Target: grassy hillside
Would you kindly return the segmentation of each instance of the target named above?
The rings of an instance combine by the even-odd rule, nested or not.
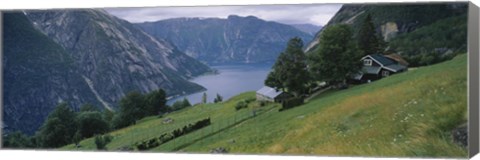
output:
[[[112,142],[107,145],[108,150],[117,150],[123,147],[129,146],[137,142],[149,139],[185,126],[189,124],[205,118],[210,117],[213,124],[201,130],[208,130],[208,132],[216,132],[235,123],[252,117],[252,109],[257,105],[256,102],[251,102],[248,109],[244,109],[237,111],[235,110],[235,106],[238,101],[255,98],[255,92],[246,92],[230,99],[226,102],[214,104],[199,105],[191,107],[171,113],[160,118],[156,116],[148,117],[138,121],[136,125],[117,130],[110,133],[114,138]],[[94,138],[90,138],[80,142],[81,148],[76,148],[73,144],[63,147],[62,149],[70,150],[74,149],[83,150],[94,150],[95,148]],[[256,110],[258,114],[267,111],[267,109],[275,107],[277,104],[271,104]],[[173,119],[173,123],[163,124],[163,118],[169,118]],[[185,136],[189,136],[197,134],[197,132],[193,132]],[[178,144],[177,140],[171,142]],[[201,133],[208,134],[205,131]]]
[[[154,117],[134,126],[110,133],[116,137],[107,147],[113,149],[151,135],[162,133],[175,125],[181,125],[181,122],[191,122],[208,116],[212,116],[212,125],[208,127],[178,138],[151,150],[163,152],[179,151],[186,152],[208,152],[213,148],[224,147],[231,153],[266,154],[300,154],[358,156],[411,156],[434,157],[463,157],[467,156],[467,150],[460,147],[452,142],[450,133],[453,128],[467,121],[467,56],[463,54],[456,57],[452,60],[442,63],[409,71],[405,73],[394,75],[372,83],[355,86],[345,90],[334,91],[323,94],[311,100],[306,104],[286,111],[278,112],[278,105],[268,105],[254,117],[251,116],[251,109],[246,109],[235,112],[234,106],[238,100],[255,97],[253,92],[244,93],[224,103],[198,106],[174,113],[168,116],[176,120],[172,126],[161,124],[161,120]],[[84,149],[91,149],[95,146],[90,139],[82,142]],[[243,121],[237,121],[243,115],[250,118]],[[72,149],[71,144],[63,149]],[[237,120],[232,120],[233,115]]]

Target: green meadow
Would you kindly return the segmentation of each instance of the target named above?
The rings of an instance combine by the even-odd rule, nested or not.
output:
[[[453,142],[451,132],[454,128],[467,122],[467,54],[462,54],[449,61],[404,72],[370,83],[358,85],[342,90],[331,90],[311,99],[303,105],[294,108],[279,112],[281,105],[273,103],[262,106],[257,102],[250,102],[248,108],[241,109],[236,111],[235,106],[239,101],[255,98],[255,92],[246,92],[220,103],[199,105],[191,107],[159,117],[155,116],[142,119],[132,126],[108,133],[113,136],[113,140],[107,146],[108,150],[115,151],[127,146],[131,146],[137,142],[147,140],[205,118],[210,117],[212,124],[208,126],[177,138],[146,152],[172,152],[209,153],[212,149],[220,147],[226,148],[230,154],[276,154],[299,155],[373,156],[388,156],[403,157],[407,156],[434,157],[466,157],[468,151]],[[95,145],[93,137],[80,142],[81,148],[76,148],[73,144],[62,147],[61,150],[95,150]],[[163,124],[164,117],[174,119],[173,123]]]

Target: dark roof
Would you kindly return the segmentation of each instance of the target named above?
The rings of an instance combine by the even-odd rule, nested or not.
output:
[[[380,63],[385,66],[392,64],[395,64],[396,62],[394,60],[387,58],[384,56],[380,54],[370,54],[372,55],[368,55]]]
[[[386,57],[396,61],[400,64],[406,66],[410,65],[409,64],[408,62],[399,55],[394,53],[391,54],[385,55],[384,56]]]
[[[257,91],[255,92],[258,94],[260,94],[268,97],[273,99],[274,98],[283,93],[282,91],[277,91],[273,88],[266,86],[263,87]]]
[[[399,64],[390,64],[392,65],[384,66],[385,68],[394,72],[398,72],[398,71],[406,69],[407,67],[403,65]]]

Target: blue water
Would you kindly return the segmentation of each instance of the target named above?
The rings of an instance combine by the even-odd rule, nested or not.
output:
[[[273,64],[269,63],[267,64],[246,64],[224,65],[212,66],[210,67],[219,70],[219,74],[212,75],[208,75],[197,77],[191,80],[190,81],[201,85],[207,89],[206,91],[196,93],[184,96],[177,97],[172,99],[166,103],[170,105],[176,101],[181,100],[185,97],[189,100],[191,104],[200,103],[203,93],[206,92],[207,94],[207,101],[212,103],[217,93],[221,95],[224,101],[234,96],[247,91],[255,91],[259,89],[264,85],[264,81],[266,77],[270,71]]]

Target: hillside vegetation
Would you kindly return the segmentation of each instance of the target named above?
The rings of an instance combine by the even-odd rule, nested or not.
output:
[[[109,133],[113,138],[112,142],[107,145],[108,150],[117,150],[143,140],[168,132],[207,117],[212,117],[212,125],[178,138],[152,149],[151,151],[170,152],[174,151],[189,152],[208,152],[212,149],[222,147],[227,149],[231,153],[266,154],[299,154],[357,156],[401,156],[444,157],[463,157],[467,156],[467,150],[452,142],[451,130],[467,121],[467,54],[462,54],[449,61],[434,65],[423,67],[376,81],[372,83],[355,86],[345,90],[338,90],[319,95],[303,105],[289,110],[278,112],[280,105],[272,104],[261,107],[257,102],[250,102],[249,108],[235,111],[234,106],[239,101],[254,98],[254,92],[248,92],[232,98],[226,102],[196,106],[168,114],[166,117],[174,119],[174,123],[166,124],[162,123],[163,118],[149,117],[132,126]],[[95,146],[92,138],[81,142],[81,150],[93,150]],[[68,150],[76,149],[72,144],[61,148]],[[253,107],[259,108],[258,112],[253,117],[252,112]]]
[[[410,63],[410,66],[423,66],[438,63],[453,58],[456,54],[466,52],[466,33],[467,29],[466,25],[468,6],[466,3],[439,3],[435,4],[345,4],[328,23],[325,28],[335,25],[342,24],[347,24],[351,26],[353,30],[355,39],[360,39],[360,43],[366,37],[362,34],[361,29],[367,17],[371,15],[371,21],[375,29],[375,33],[379,38],[384,40],[381,46],[381,50],[376,52],[387,54],[394,53],[398,53]],[[320,37],[325,30],[321,30],[315,37],[306,47],[306,54],[314,52],[319,48]],[[375,52],[366,54],[374,54]]]

